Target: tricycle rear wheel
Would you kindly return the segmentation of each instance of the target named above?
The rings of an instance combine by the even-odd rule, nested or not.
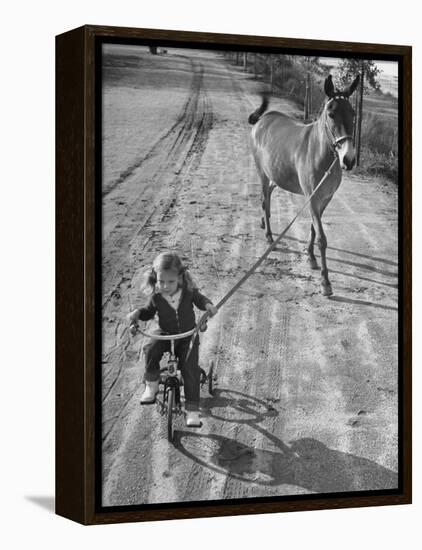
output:
[[[209,366],[208,375],[208,391],[210,395],[214,395],[213,381],[214,375],[214,363],[211,359]]]

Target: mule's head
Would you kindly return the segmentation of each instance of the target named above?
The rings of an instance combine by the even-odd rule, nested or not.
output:
[[[338,155],[341,167],[346,170],[351,170],[355,164],[356,156],[355,149],[353,145],[353,122],[355,113],[348,99],[355,90],[359,81],[359,74],[349,87],[342,91],[334,88],[331,75],[329,75],[325,81],[324,88],[328,98],[325,105],[323,116],[326,133],[331,145],[336,151]]]

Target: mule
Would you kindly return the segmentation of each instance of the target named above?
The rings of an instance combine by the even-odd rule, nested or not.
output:
[[[351,170],[355,163],[356,154],[353,143],[353,129],[354,111],[348,99],[355,90],[359,81],[359,76],[343,91],[334,88],[331,75],[324,81],[324,90],[327,97],[318,118],[314,123],[306,124],[277,111],[267,111],[269,102],[267,93],[263,95],[260,107],[249,116],[249,123],[253,125],[252,132],[252,149],[257,169],[262,185],[261,203],[264,215],[261,220],[261,227],[265,229],[268,242],[273,243],[273,238],[270,224],[271,194],[275,188],[279,187],[292,193],[310,196],[336,157],[337,159],[329,175],[310,201],[311,228],[307,247],[308,261],[312,269],[319,269],[314,252],[315,239],[320,250],[321,266],[321,293],[326,296],[333,294],[329,279],[326,258],[327,241],[321,219],[324,212],[341,182],[343,170]]]

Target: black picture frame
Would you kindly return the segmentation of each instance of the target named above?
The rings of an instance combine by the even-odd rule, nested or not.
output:
[[[411,435],[412,426],[411,409],[411,319],[412,315],[411,210],[411,123],[412,49],[407,46],[355,43],[128,28],[94,26],[88,25],[56,36],[56,370],[56,513],[83,524],[95,524],[203,517],[402,504],[411,503],[412,488]],[[99,503],[99,486],[101,459],[98,444],[99,429],[98,424],[101,413],[98,367],[101,324],[98,314],[99,292],[99,257],[98,228],[101,206],[98,191],[101,157],[99,143],[100,125],[98,92],[100,71],[98,54],[101,44],[113,42],[240,51],[286,52],[301,55],[311,52],[315,55],[363,57],[397,61],[399,65],[399,149],[400,221],[399,226],[401,315],[399,321],[400,368],[399,387],[399,433],[400,445],[399,468],[399,489],[372,493],[368,491],[345,496],[333,495],[314,495],[229,501],[103,508]]]

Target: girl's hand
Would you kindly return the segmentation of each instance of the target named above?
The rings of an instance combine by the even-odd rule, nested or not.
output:
[[[129,328],[131,335],[134,336],[138,333],[138,327],[137,323],[132,323]]]
[[[207,303],[205,307],[206,307],[207,312],[209,313],[210,317],[212,317],[218,313],[218,311],[217,307],[210,303]]]
[[[132,325],[136,324],[139,318],[139,310],[137,309],[127,315],[127,319],[130,325]]]

